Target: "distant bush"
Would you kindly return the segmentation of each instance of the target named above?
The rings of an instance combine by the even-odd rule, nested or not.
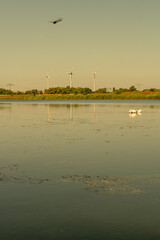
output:
[[[68,85],[67,87],[63,88],[65,87],[57,87],[53,88],[45,89],[44,93],[47,94],[76,94],[74,95],[81,94],[85,94],[83,95],[87,94],[92,93],[92,90],[89,88],[79,88],[81,87],[73,88],[74,87],[70,88]]]
[[[132,86],[129,88],[129,92],[133,92],[138,90],[134,87],[136,86]]]
[[[107,92],[106,88],[100,88],[95,91],[97,93],[106,93]]]
[[[12,95],[13,93],[13,91],[6,89],[0,88],[0,94],[3,95]]]
[[[156,90],[156,88],[152,88],[148,90],[150,90],[150,92],[155,92]]]

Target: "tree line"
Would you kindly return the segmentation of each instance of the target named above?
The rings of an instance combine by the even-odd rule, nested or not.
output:
[[[57,87],[46,89],[44,91],[36,89],[33,89],[25,91],[13,91],[8,89],[0,88],[0,95],[32,95],[47,94],[73,94],[75,95],[80,94],[85,95],[93,93],[108,93],[111,91],[107,91],[107,88],[100,88],[95,91],[93,91],[89,88],[85,87],[86,88],[79,87],[73,88],[75,87],[70,88],[69,86],[65,87]],[[136,87],[134,86],[132,86],[127,89],[128,88],[122,88],[116,89],[114,86],[111,92],[115,94],[120,94],[124,92],[133,92],[138,91]],[[151,89],[145,89],[142,91],[146,91],[155,92],[159,90],[160,89],[153,88],[149,88]]]

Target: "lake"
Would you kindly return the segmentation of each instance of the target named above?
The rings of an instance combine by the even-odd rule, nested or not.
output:
[[[160,140],[160,100],[144,100],[70,101],[42,100],[40,101],[0,101],[0,131],[1,135],[0,142],[0,187],[1,191],[0,200],[0,235],[2,240],[20,240],[25,239],[44,240],[54,240],[91,239],[96,240],[107,239],[112,240],[123,239],[156,240],[160,239],[160,230],[159,226],[160,220]],[[138,109],[142,109],[142,114],[129,115],[129,109]]]

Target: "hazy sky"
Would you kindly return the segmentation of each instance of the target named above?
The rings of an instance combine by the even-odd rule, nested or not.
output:
[[[92,72],[96,70],[96,88],[105,87],[127,87],[137,84],[142,84],[141,89],[153,87],[160,88],[160,0],[0,0],[0,87],[6,87],[6,84],[10,83],[14,84],[13,89],[25,90],[34,88],[43,89],[47,87],[46,78],[46,74],[49,70],[51,79],[51,86],[65,86],[69,85],[69,76],[65,73],[74,69],[73,82],[73,86],[80,86],[93,88]],[[54,25],[48,22],[60,17],[64,18],[63,21]]]

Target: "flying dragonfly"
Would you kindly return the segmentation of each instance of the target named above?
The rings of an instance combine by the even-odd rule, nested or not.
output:
[[[64,19],[62,18],[58,18],[57,20],[53,21],[48,21],[51,23],[55,24],[62,21]]]

